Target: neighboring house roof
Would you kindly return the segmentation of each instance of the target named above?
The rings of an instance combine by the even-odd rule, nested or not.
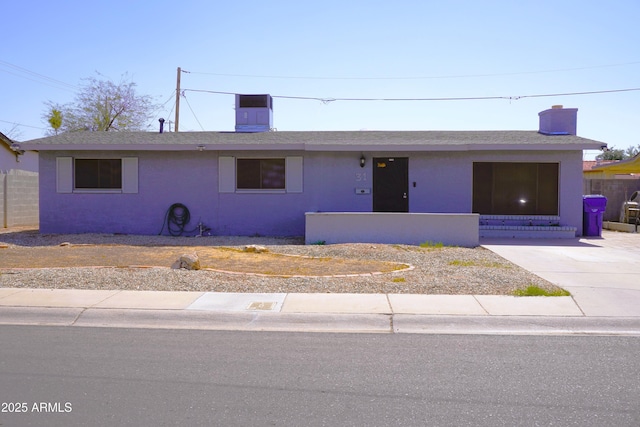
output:
[[[591,170],[591,172],[595,172],[607,174],[640,174],[640,154],[638,154],[632,158],[624,160],[612,162],[611,163],[595,166]]]
[[[583,172],[591,171],[593,167],[611,163],[616,161],[612,160],[594,160],[592,161],[583,161]]]
[[[605,143],[571,135],[545,135],[535,131],[280,131],[253,133],[227,132],[167,132],[163,133],[141,132],[87,132],[67,133],[20,143],[22,149],[37,150],[142,150],[175,151],[200,149],[213,150],[293,150],[316,151],[354,151],[367,150],[390,151],[461,151],[484,150],[571,150],[600,149]]]

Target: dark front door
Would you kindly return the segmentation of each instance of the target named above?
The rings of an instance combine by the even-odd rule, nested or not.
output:
[[[408,195],[408,158],[373,158],[373,212],[409,212]]]

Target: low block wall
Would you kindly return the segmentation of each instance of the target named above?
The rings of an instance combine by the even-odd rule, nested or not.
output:
[[[38,173],[16,170],[12,170],[7,173],[0,173],[0,227],[23,226],[37,226],[39,222],[39,202]]]
[[[479,245],[479,215],[475,214],[441,213],[374,213],[367,212],[359,213],[349,212],[345,213],[326,212],[322,213],[305,213],[305,244],[313,244],[319,242],[324,242],[328,244],[345,243],[377,243],[418,245],[428,241],[436,243],[440,242],[447,245],[474,247]]]

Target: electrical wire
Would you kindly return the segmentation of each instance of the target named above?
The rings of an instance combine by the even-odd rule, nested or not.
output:
[[[5,69],[0,69],[1,71],[45,85],[63,90],[72,91],[79,89],[78,86],[73,85],[44,75],[27,69],[10,63],[5,61],[0,60],[0,66],[8,68],[23,74],[17,74],[14,72],[9,71]]]
[[[596,69],[635,65],[640,64],[640,60],[631,62],[623,63],[570,68],[515,72],[474,74],[425,76],[410,76],[388,77],[346,77],[342,76],[334,77],[310,76],[263,75],[240,74],[201,72],[193,72],[182,70],[185,73],[226,77],[256,78],[273,79],[308,80],[415,80],[448,79],[471,78],[497,77],[551,73]]]
[[[182,94],[182,96],[186,102],[189,108],[197,122],[200,126],[202,130],[202,131],[206,131],[197,117],[195,113],[183,91]]]
[[[293,96],[272,95],[273,98],[304,100],[310,100],[319,101],[326,104],[327,103],[339,101],[400,101],[404,102],[423,101],[458,101],[481,100],[507,100],[511,101],[529,98],[547,97],[570,96],[587,95],[624,92],[640,91],[640,88],[628,88],[622,89],[576,92],[541,94],[524,95],[514,96],[494,96],[472,97],[447,97],[425,98],[323,98],[315,97]],[[232,92],[228,92],[196,89],[184,89],[183,92],[197,92],[228,95],[235,95],[236,93]]]
[[[165,108],[166,104],[173,100],[175,96],[175,91],[172,92],[172,93],[166,101],[158,106],[158,107],[153,113],[151,116],[156,117],[158,117],[162,109]],[[169,117],[175,105],[175,102],[174,102],[170,111],[168,115]]]
[[[9,121],[4,120],[0,120],[0,122],[6,123],[21,127],[26,127],[41,130],[47,130],[47,128],[38,127],[34,126],[26,125],[20,123]]]

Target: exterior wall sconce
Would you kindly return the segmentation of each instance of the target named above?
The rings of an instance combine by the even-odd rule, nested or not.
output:
[[[20,156],[24,154],[25,152],[26,151],[22,150],[19,144],[14,142],[10,145],[10,149],[14,152],[16,160],[16,162],[20,162]]]
[[[366,161],[366,160],[363,154],[362,154],[360,158],[359,163],[361,168],[364,168]]]
[[[197,148],[197,150],[201,152],[205,150],[205,145],[198,145]]]

